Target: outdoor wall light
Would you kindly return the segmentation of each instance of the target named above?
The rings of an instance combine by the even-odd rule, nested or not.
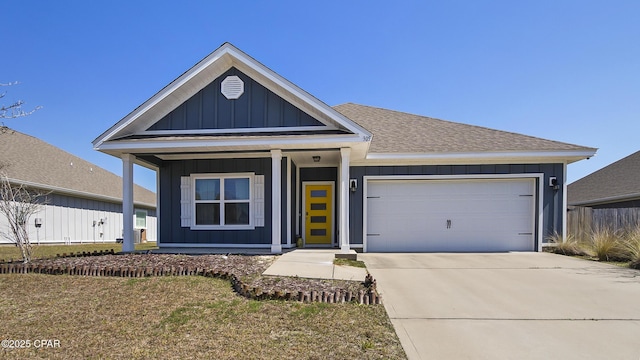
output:
[[[357,179],[350,179],[349,183],[350,191],[352,192],[356,192],[357,188]]]
[[[556,176],[549,178],[549,186],[553,188],[554,190],[558,190],[560,186]]]
[[[321,158],[321,156],[319,156],[315,155],[317,156],[312,156],[313,161],[317,163],[320,162]]]

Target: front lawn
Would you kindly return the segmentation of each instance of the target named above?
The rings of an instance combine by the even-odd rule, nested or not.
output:
[[[335,304],[248,300],[232,292],[228,281],[197,276],[130,278],[119,278],[32,274],[0,275],[0,317],[3,321],[0,338],[32,340],[39,339],[59,340],[59,348],[1,349],[2,358],[16,359],[33,358],[97,358],[144,359],[154,358],[173,359],[193,358],[214,359],[271,359],[294,358],[317,359],[365,359],[369,358],[404,359],[404,354],[383,306],[379,305]]]
[[[112,250],[117,253],[122,251],[122,244],[110,243],[88,243],[86,244],[58,245],[32,245],[33,255],[33,259],[42,258],[49,258],[54,257],[58,254],[64,254],[100,251],[107,251]],[[0,245],[0,261],[13,259],[15,261],[21,260],[21,255],[20,251],[15,245],[9,244]],[[157,249],[156,242],[147,242],[149,243],[135,244],[135,250],[146,250]]]

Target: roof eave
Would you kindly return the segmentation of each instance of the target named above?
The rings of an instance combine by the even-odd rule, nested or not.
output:
[[[56,193],[78,197],[92,199],[114,203],[122,203],[122,198],[103,195],[60,187],[16,179],[8,179],[10,183],[36,189],[41,189],[49,192]],[[134,205],[136,205],[155,209],[157,205],[134,200]]]
[[[590,206],[601,205],[609,203],[622,202],[627,201],[640,200],[640,193],[633,193],[631,194],[627,194],[614,196],[595,199],[590,200],[586,200],[571,202],[567,205],[576,206]]]
[[[579,150],[534,151],[489,152],[467,152],[445,153],[368,153],[364,162],[373,164],[388,163],[415,164],[421,163],[430,164],[475,164],[498,163],[502,164],[511,163],[565,163],[569,164],[580,160],[587,159],[595,155],[596,149],[583,149]]]

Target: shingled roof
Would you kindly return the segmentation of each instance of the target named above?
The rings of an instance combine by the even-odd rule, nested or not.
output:
[[[334,106],[334,109],[374,134],[369,153],[452,153],[530,151],[551,151],[592,150],[596,149],[509,132],[496,130],[483,127],[459,123],[406,113],[350,103]]]
[[[640,151],[638,151],[568,185],[568,205],[594,205],[640,199]]]
[[[2,170],[11,180],[33,186],[56,192],[114,202],[122,202],[122,178],[106,170],[32,136],[4,127],[0,134],[0,162],[3,166]],[[138,205],[153,207],[157,206],[155,193],[137,185],[134,189],[134,202]]]

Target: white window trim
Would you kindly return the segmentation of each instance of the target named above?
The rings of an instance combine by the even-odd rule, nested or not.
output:
[[[199,173],[199,174],[190,174],[191,182],[191,190],[190,188],[192,217],[191,218],[191,230],[255,230],[254,217],[254,212],[256,204],[254,196],[254,181],[255,173]],[[195,196],[196,186],[195,184],[197,179],[220,179],[221,193],[223,192],[223,183],[226,178],[249,178],[249,225],[196,225],[196,203]],[[224,202],[221,200],[220,214],[222,222],[224,219]],[[237,202],[245,202],[245,200]]]
[[[145,209],[134,209],[134,228],[137,229],[147,229],[147,223],[148,211]],[[144,212],[145,214],[145,226],[143,227],[139,227],[137,224],[137,213],[139,212]]]

